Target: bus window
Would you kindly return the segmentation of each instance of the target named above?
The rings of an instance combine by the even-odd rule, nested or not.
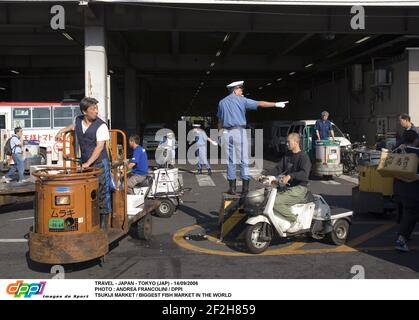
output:
[[[53,127],[56,128],[65,127],[72,123],[77,116],[82,114],[81,113],[80,108],[77,106],[62,106],[58,107],[54,107],[53,110],[53,116],[54,122]]]
[[[0,129],[6,129],[6,116],[4,115],[0,115]]]
[[[17,108],[13,109],[13,128],[19,127],[26,128],[31,128],[31,109],[29,108]]]
[[[82,115],[82,112],[80,111],[80,107],[78,106],[74,107],[73,108],[73,118],[78,117],[76,116]]]
[[[54,107],[53,110],[54,128],[65,127],[72,123],[74,119],[73,116],[73,112],[72,107]]]
[[[51,128],[51,117],[50,108],[48,107],[34,107],[32,113],[32,127],[35,128]]]

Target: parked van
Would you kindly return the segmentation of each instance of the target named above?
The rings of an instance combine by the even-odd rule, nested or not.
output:
[[[317,120],[302,120],[300,121],[296,121],[292,123],[287,133],[299,133],[301,137],[301,146],[302,150],[306,152],[310,152],[312,148],[312,138],[316,132],[314,127]],[[341,148],[345,148],[352,144],[345,136],[339,128],[332,122],[333,132],[334,130],[335,139],[340,142]],[[285,142],[286,144],[286,139]]]
[[[286,147],[287,139],[288,132],[291,124],[291,121],[276,121],[272,123],[272,137],[269,148],[272,150],[275,155],[281,155],[285,153],[287,149]]]

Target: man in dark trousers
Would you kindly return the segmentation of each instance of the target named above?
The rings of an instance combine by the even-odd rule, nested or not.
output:
[[[409,250],[407,243],[419,219],[419,181],[407,182],[394,178],[394,193],[402,204],[402,213],[398,235],[395,248],[399,251],[404,252],[408,252]],[[415,147],[417,145],[419,137],[415,130],[407,130],[404,134],[404,145],[403,149],[408,153],[414,153],[419,156],[419,149]],[[419,175],[419,167],[417,172]]]
[[[277,193],[273,209],[275,214],[280,215],[289,221],[292,224],[286,233],[293,233],[299,231],[302,227],[297,220],[297,216],[292,213],[290,207],[303,201],[307,195],[308,189],[307,189],[311,167],[311,163],[309,158],[306,153],[301,150],[300,145],[300,135],[296,133],[289,134],[287,139],[288,153],[281,159],[276,167],[267,174],[269,175],[276,176],[283,175],[279,183],[290,186]]]
[[[80,103],[80,108],[82,115],[76,117],[74,123],[62,129],[57,133],[56,140],[63,134],[70,131],[75,131],[80,148],[82,164],[83,168],[93,167],[102,168],[99,178],[99,188],[98,192],[100,216],[100,224],[101,228],[106,230],[108,227],[109,215],[112,211],[111,206],[111,194],[110,190],[111,182],[111,178],[109,161],[105,146],[106,141],[110,139],[108,127],[105,122],[98,117],[98,102],[95,98],[89,97],[84,97]]]

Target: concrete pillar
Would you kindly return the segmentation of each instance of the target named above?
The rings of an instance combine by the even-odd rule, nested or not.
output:
[[[408,114],[411,116],[413,124],[418,125],[419,123],[419,48],[407,48],[408,56]]]
[[[99,115],[104,120],[108,120],[110,116],[107,111],[107,58],[105,40],[105,31],[103,26],[85,26],[85,95],[95,97],[99,102]]]
[[[137,88],[136,69],[131,67],[126,67],[124,73],[124,85],[125,91],[124,93],[125,97],[124,101],[125,107],[125,119],[126,131],[130,133],[138,133],[137,119]]]

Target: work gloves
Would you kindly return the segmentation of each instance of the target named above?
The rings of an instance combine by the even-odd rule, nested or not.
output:
[[[289,101],[284,101],[282,102],[277,102],[275,103],[275,107],[280,108],[285,108],[287,103],[289,103]]]

